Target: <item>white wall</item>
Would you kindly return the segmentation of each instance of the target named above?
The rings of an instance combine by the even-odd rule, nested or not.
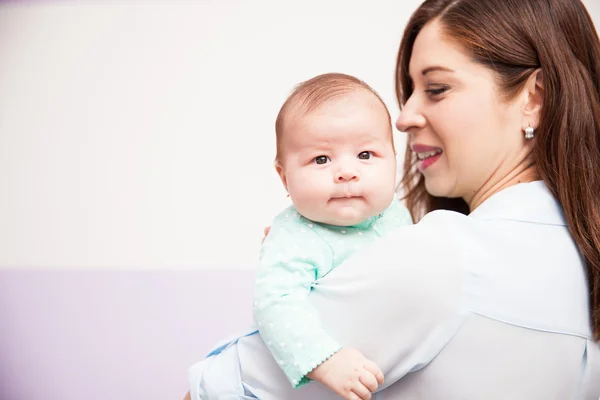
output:
[[[321,72],[338,71],[357,75],[378,90],[396,117],[397,109],[393,92],[393,73],[396,53],[403,26],[420,0],[320,1],[215,0],[211,1],[136,2],[34,1],[2,4],[0,15],[0,267],[135,267],[254,268],[263,228],[288,201],[272,167],[274,152],[274,120],[279,107],[294,84]],[[590,0],[586,2],[598,22],[600,8]]]
[[[349,2],[231,0],[227,1],[135,2],[85,2],[81,1],[10,3],[0,7],[0,258],[1,266],[66,267],[254,267],[264,226],[288,201],[272,166],[274,154],[274,120],[280,106],[293,85],[316,74],[338,70],[359,76],[380,91],[390,108],[396,109],[392,84],[396,49],[403,25],[418,2],[389,0]]]

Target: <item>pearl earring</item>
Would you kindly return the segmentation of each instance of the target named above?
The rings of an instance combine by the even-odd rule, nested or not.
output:
[[[525,130],[525,139],[529,139],[527,140],[534,138],[534,128],[533,128],[530,126],[528,126]]]

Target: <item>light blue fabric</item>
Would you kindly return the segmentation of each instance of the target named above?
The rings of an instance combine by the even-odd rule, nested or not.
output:
[[[257,334],[257,330],[253,330],[229,342],[225,345],[218,345],[216,349],[212,351],[206,359],[194,365],[189,371],[190,376],[197,380],[197,384],[190,388],[190,394],[192,399],[246,400],[256,399],[252,389],[250,386],[242,382],[239,359],[238,349],[236,345],[239,339],[251,335]]]

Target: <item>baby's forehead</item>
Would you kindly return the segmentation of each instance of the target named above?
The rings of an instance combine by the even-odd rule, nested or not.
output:
[[[291,115],[286,124],[284,136],[284,143],[301,147],[318,143],[322,145],[328,143],[333,146],[362,143],[374,141],[384,141],[389,139],[391,135],[391,121],[383,106],[375,103],[367,104],[360,102],[346,102],[341,98],[336,102],[330,102],[308,112],[301,110]]]
[[[300,123],[305,119],[317,114],[324,114],[325,116],[329,113],[336,111],[341,111],[353,108],[373,106],[381,108],[384,114],[387,115],[387,109],[378,96],[366,89],[361,87],[354,87],[324,99],[296,98],[291,101],[286,112],[285,119],[288,122]]]

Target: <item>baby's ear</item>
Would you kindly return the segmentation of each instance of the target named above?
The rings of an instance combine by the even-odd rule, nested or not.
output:
[[[275,163],[275,167],[276,171],[280,178],[287,192],[287,182],[285,172],[283,168],[283,167],[279,161],[276,161]]]

